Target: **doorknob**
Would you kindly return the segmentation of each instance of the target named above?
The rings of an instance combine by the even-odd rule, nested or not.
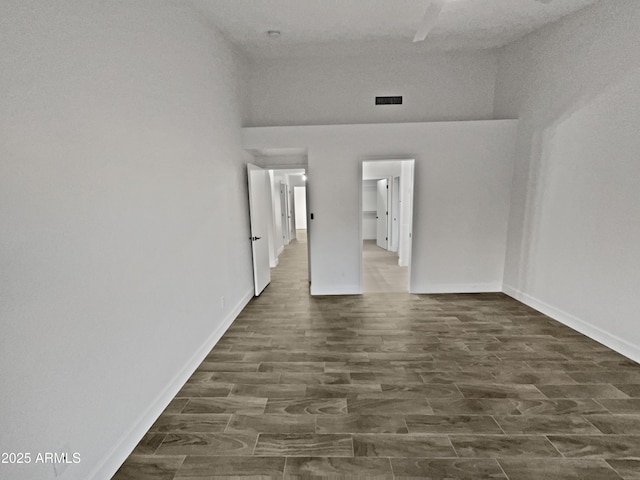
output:
[[[255,241],[261,239],[261,237],[254,236],[249,238],[251,239],[249,240]]]

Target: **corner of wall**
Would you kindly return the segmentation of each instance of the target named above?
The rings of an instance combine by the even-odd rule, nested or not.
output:
[[[169,382],[164,390],[159,394],[146,411],[142,413],[138,420],[121,438],[103,458],[88,477],[92,479],[99,480],[106,478],[111,478],[126,459],[138,443],[175,396],[217,343],[241,312],[254,296],[254,291],[252,287],[242,297],[215,331],[204,341],[202,345],[185,364],[179,373]]]
[[[540,312],[570,328],[604,345],[636,362],[640,363],[640,347],[629,342],[625,339],[612,334],[586,321],[547,303],[511,286],[505,284],[502,288],[502,292],[511,297]]]

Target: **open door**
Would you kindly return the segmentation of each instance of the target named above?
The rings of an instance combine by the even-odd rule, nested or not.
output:
[[[390,200],[390,209],[391,214],[389,218],[389,234],[390,239],[389,244],[389,250],[393,252],[398,252],[399,248],[400,226],[400,176],[394,176],[390,183],[391,189]]]
[[[289,233],[289,237],[290,241],[296,239],[296,235],[295,214],[294,216],[295,208],[295,204],[293,192],[293,188],[291,188],[287,183],[286,187],[287,197],[287,204],[288,212],[287,210],[288,217]]]
[[[388,249],[388,179],[382,179],[377,182],[377,211],[376,215],[377,223],[377,229],[376,242],[378,246],[384,249]]]
[[[254,277],[255,295],[258,296],[270,282],[269,245],[268,247],[267,232],[268,224],[271,214],[269,210],[271,204],[269,180],[267,171],[252,164],[247,164],[250,217],[251,240],[253,259],[253,269]]]
[[[288,245],[290,241],[290,232],[288,218],[288,211],[286,189],[286,185],[283,181],[280,184],[280,194],[281,216],[281,226],[283,242],[283,245]]]

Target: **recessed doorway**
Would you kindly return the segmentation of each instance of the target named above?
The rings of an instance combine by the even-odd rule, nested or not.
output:
[[[414,159],[406,160],[366,160],[362,162],[361,204],[362,262],[362,293],[403,292],[410,292],[410,265],[413,209],[413,181]]]

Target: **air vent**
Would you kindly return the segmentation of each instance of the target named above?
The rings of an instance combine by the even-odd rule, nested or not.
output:
[[[401,96],[383,96],[381,97],[376,97],[375,102],[376,105],[400,105],[404,102],[402,101],[403,97]]]

